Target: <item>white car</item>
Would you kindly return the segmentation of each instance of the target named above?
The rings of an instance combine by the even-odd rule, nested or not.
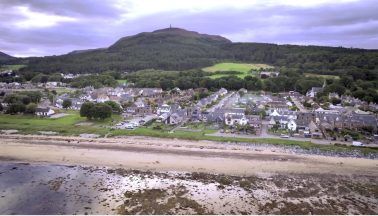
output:
[[[289,138],[289,136],[284,134],[281,134],[280,137],[283,138]]]
[[[364,146],[364,144],[360,142],[356,141],[353,141],[352,144],[352,146]]]

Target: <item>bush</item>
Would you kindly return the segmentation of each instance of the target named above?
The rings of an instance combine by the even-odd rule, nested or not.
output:
[[[162,126],[160,125],[156,125],[152,127],[154,128],[152,129],[157,130],[162,130]]]
[[[65,99],[62,104],[63,108],[67,109],[68,108],[72,106],[72,101],[69,99]]]
[[[80,111],[80,116],[83,117],[88,117],[86,118],[90,119],[94,116],[92,116],[92,111],[91,111],[94,106],[94,103],[90,102],[86,102],[82,104]]]
[[[32,114],[34,114],[36,110],[37,106],[35,103],[31,103],[27,105],[25,111],[25,113]]]
[[[111,107],[108,105],[104,103],[99,103],[95,104],[91,102],[85,102],[81,107],[80,112],[80,116],[85,117],[86,117],[89,119],[105,119],[111,117],[112,111]]]
[[[121,106],[117,103],[113,101],[106,101],[105,104],[109,105],[111,107],[112,111],[113,112],[118,113],[122,112]]]

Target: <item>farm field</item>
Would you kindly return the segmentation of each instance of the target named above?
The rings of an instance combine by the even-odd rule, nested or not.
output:
[[[257,74],[253,72],[251,73],[250,74],[250,70],[257,71],[261,69],[270,69],[274,67],[266,64],[259,64],[239,63],[219,63],[212,66],[203,68],[202,70],[206,72],[213,73],[215,74],[209,76],[214,79],[222,77],[231,75],[235,75],[240,78],[243,78],[248,75],[252,75],[253,76]],[[236,74],[229,73],[227,73],[231,71],[236,72],[240,72]]]

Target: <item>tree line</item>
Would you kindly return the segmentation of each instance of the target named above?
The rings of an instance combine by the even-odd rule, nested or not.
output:
[[[304,94],[313,87],[321,87],[326,81],[326,86],[321,96],[328,96],[328,93],[337,93],[340,95],[347,94],[368,102],[378,102],[378,94],[376,90],[378,87],[378,77],[368,71],[360,73],[358,77],[350,75],[354,73],[346,73],[341,75],[339,79],[325,79],[321,77],[306,77],[302,74],[295,72],[282,72],[280,76],[263,79],[249,75],[243,78],[243,79],[233,75],[213,79],[209,77],[210,74],[201,70],[177,71],[166,71],[149,69],[131,73],[126,76],[127,80],[135,84],[136,87],[157,87],[168,90],[178,87],[181,89],[200,88],[206,88],[214,91],[222,87],[231,90],[238,90],[242,88],[255,91],[262,90],[272,92],[293,91],[297,91]]]
[[[11,94],[6,95],[3,100],[3,102],[7,104],[7,108],[6,108],[5,112],[9,114],[15,114],[19,113],[34,114],[36,110],[37,106],[37,105],[40,101],[42,96],[42,93],[37,91],[24,91],[22,92],[15,92]],[[0,109],[1,111],[4,109],[1,105]]]

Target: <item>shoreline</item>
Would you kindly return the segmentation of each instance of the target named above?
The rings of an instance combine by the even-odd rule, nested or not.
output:
[[[289,152],[282,148],[269,146],[254,146],[230,144],[210,141],[194,141],[146,137],[136,137],[98,138],[94,139],[77,137],[47,136],[32,135],[1,135],[0,161],[6,160],[34,163],[70,165],[100,166],[162,172],[170,171],[187,172],[199,172],[245,176],[267,173],[287,174],[294,173],[313,173],[324,174],[328,173],[344,175],[363,175],[378,176],[378,160],[359,158],[327,156],[318,155],[300,154],[293,152]]]
[[[357,175],[315,174],[277,174],[267,175],[239,176],[193,172],[194,173],[176,172],[156,172],[103,167],[85,166],[70,166],[47,164],[0,162],[0,171],[2,178],[0,185],[1,196],[0,209],[0,214],[109,214],[158,214],[162,215],[173,214],[285,214],[292,215],[323,214],[366,214],[373,215],[377,213],[377,186],[375,176]]]

